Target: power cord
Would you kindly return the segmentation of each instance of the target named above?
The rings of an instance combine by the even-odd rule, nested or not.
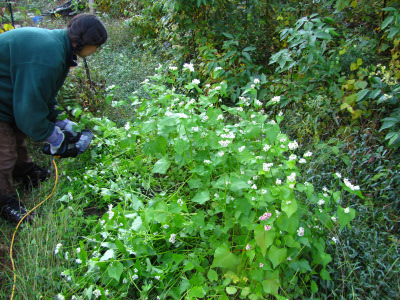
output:
[[[13,246],[16,233],[20,225],[28,215],[29,215],[49,199],[53,194],[56,188],[58,180],[58,173],[57,166],[53,157],[52,162],[55,169],[55,173],[56,177],[55,182],[53,188],[51,192],[43,201],[38,204],[33,208],[27,212],[27,213],[18,223],[13,233],[10,247],[9,254],[11,260],[13,275],[13,282],[12,291],[10,299],[13,300],[15,291],[16,283],[16,277],[15,266],[13,258]]]

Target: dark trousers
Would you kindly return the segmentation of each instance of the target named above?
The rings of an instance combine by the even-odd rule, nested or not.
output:
[[[24,173],[34,165],[28,153],[25,141],[26,135],[19,130],[15,125],[4,122],[0,122],[0,206],[10,197],[16,196],[16,191],[13,185],[13,176],[23,176]]]

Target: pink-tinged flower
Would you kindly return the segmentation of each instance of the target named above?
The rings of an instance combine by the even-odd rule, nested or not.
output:
[[[261,262],[259,265],[260,268],[263,268],[264,266],[263,262],[262,264]]]
[[[271,226],[267,225],[264,226],[265,231],[269,231],[271,228]]]
[[[251,245],[249,243],[246,247],[246,251],[252,250],[251,249]]]
[[[269,219],[272,215],[271,213],[267,212],[265,213],[261,216],[259,218],[260,221],[263,221]]]

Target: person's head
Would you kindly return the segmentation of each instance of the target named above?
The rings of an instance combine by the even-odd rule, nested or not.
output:
[[[92,14],[80,14],[74,17],[70,22],[67,28],[67,32],[71,42],[72,46],[72,52],[82,57],[86,57],[96,51],[96,49],[106,42],[108,36],[107,31],[104,25],[96,15]]]

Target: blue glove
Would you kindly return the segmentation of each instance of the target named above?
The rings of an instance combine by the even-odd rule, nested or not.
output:
[[[56,120],[54,124],[62,130],[71,133],[73,137],[76,137],[78,133],[73,130],[77,125],[76,123],[71,121],[67,119],[63,119],[65,120]]]
[[[50,153],[52,154],[56,154],[58,150],[61,146],[63,142],[65,137],[64,134],[58,126],[55,126],[55,127],[51,135],[44,140],[50,145]]]

